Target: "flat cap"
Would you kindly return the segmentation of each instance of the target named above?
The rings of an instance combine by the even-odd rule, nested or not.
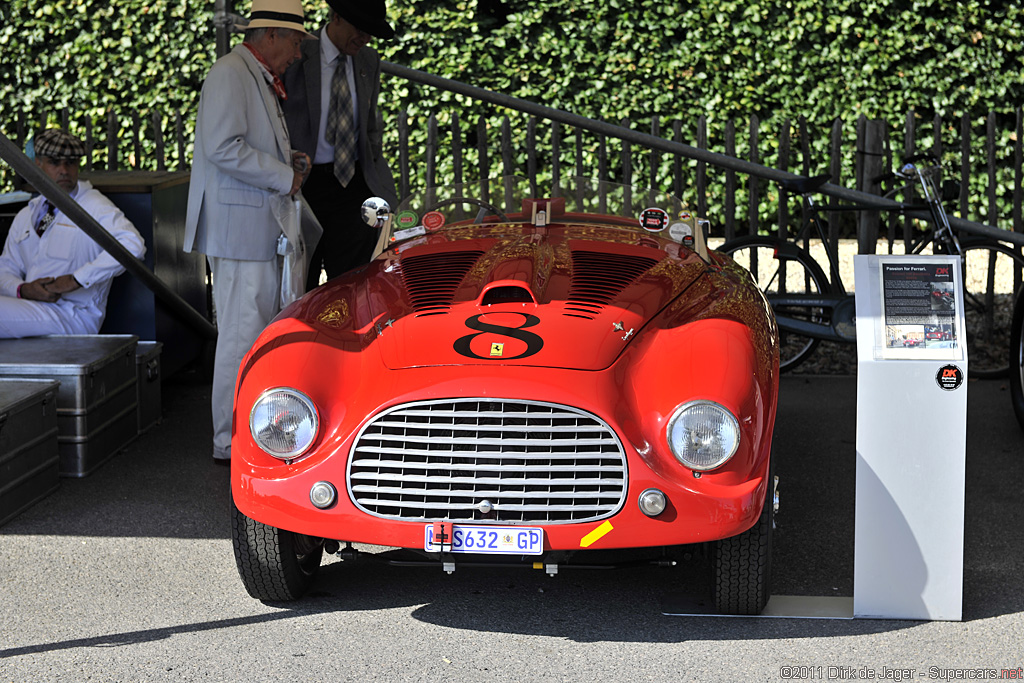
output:
[[[51,128],[44,131],[35,138],[34,145],[34,152],[36,156],[44,156],[53,159],[78,159],[85,155],[85,148],[83,143],[77,138],[61,128]]]

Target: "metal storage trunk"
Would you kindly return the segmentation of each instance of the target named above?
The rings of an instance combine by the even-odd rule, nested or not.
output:
[[[136,362],[137,376],[136,385],[137,407],[137,428],[139,435],[154,425],[160,422],[162,405],[161,400],[161,355],[163,343],[154,341],[139,341],[136,348]]]
[[[55,379],[60,381],[57,399],[58,440],[61,476],[82,477],[90,473],[134,439],[138,433],[135,350],[137,339],[134,335],[55,335],[35,338],[0,340],[0,377]]]
[[[51,380],[0,380],[0,526],[55,490],[59,484],[59,461],[57,435],[58,431],[56,405],[59,383]]]

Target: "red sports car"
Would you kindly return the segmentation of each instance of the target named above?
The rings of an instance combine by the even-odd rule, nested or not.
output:
[[[379,256],[371,263],[321,286],[285,309],[261,335],[243,362],[237,384],[232,448],[233,542],[239,573],[250,595],[262,600],[296,600],[309,588],[325,551],[357,558],[353,543],[405,549],[449,572],[470,564],[519,564],[556,574],[561,566],[596,564],[599,550],[633,549],[639,558],[693,544],[714,544],[716,606],[727,613],[759,613],[768,599],[774,496],[770,454],[779,378],[778,337],[772,310],[745,269],[704,245],[704,225],[669,196],[583,180],[545,196],[516,197],[517,182],[505,178],[499,184],[435,188],[386,215]]]

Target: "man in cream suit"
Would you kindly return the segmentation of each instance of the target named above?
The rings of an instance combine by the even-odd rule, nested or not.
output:
[[[318,286],[321,264],[331,279],[370,260],[377,239],[377,231],[364,223],[360,211],[363,201],[372,195],[382,197],[395,207],[397,199],[392,173],[382,151],[383,121],[377,105],[380,88],[380,57],[368,44],[372,37],[388,39],[395,35],[387,21],[384,0],[326,0],[331,9],[328,23],[319,32],[320,40],[303,41],[301,58],[288,69],[284,79],[289,98],[283,105],[293,146],[313,158],[312,170],[302,192],[324,230],[310,266],[307,289]],[[349,134],[343,143],[339,139],[338,127]],[[340,124],[331,125],[332,114],[341,118]],[[339,145],[351,145],[351,150],[339,153]]]
[[[229,463],[234,384],[242,358],[280,308],[280,269],[277,243],[285,228],[284,217],[305,177],[309,161],[304,154],[293,152],[280,104],[285,92],[280,77],[299,56],[299,46],[306,36],[301,0],[254,0],[244,42],[214,64],[204,83],[198,108],[193,162],[187,209],[184,250],[206,253],[211,268],[218,329],[212,392],[215,462]]]

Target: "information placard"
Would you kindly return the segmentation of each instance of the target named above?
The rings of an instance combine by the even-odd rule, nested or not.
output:
[[[886,359],[926,359],[961,360],[964,337],[956,307],[959,273],[953,261],[936,262],[917,259],[912,261],[899,257],[879,258],[880,290],[883,296],[884,342],[874,357]]]

